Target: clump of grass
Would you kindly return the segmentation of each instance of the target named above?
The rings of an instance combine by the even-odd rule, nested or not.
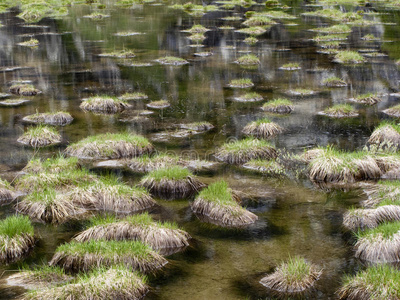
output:
[[[103,267],[97,268],[86,274],[80,274],[73,283],[65,284],[60,286],[31,291],[23,296],[23,300],[44,299],[81,299],[102,300],[125,299],[142,299],[149,290],[146,284],[147,278],[137,272],[133,272],[130,268],[120,265],[108,267]]]
[[[255,27],[250,27],[237,30],[234,31],[236,32],[251,35],[256,36],[264,34],[267,30],[266,27],[254,26]]]
[[[65,151],[67,155],[89,159],[107,159],[130,158],[152,153],[154,149],[153,145],[143,136],[132,134],[127,132],[113,134],[109,133],[96,135],[88,137],[78,142],[68,146]]]
[[[169,168],[161,168],[157,170],[152,171],[141,180],[141,185],[147,188],[150,192],[159,196],[163,198],[169,199],[174,198],[185,198],[190,196],[202,189],[205,185],[198,180],[188,169],[178,166],[173,166]]]
[[[358,239],[355,245],[355,256],[363,260],[376,263],[396,262],[400,261],[400,222],[393,222],[389,223],[384,223],[374,228],[363,231],[356,232],[357,239]]]
[[[287,114],[292,112],[293,110],[293,104],[290,100],[283,98],[278,98],[264,104],[261,108],[263,110],[269,112],[283,114]]]
[[[368,195],[369,195],[368,199],[362,202],[363,207],[372,208],[382,205],[388,205],[400,203],[400,181],[379,181],[375,187],[367,191]],[[384,156],[380,157],[375,157],[375,159],[380,166],[382,171],[385,172],[387,171],[386,166],[381,167],[381,164],[377,158],[383,158],[385,163],[388,163],[389,167],[393,164],[395,169],[397,169],[400,161],[392,156],[388,156],[389,158]]]
[[[64,284],[70,282],[74,277],[67,275],[63,269],[59,267],[53,267],[44,265],[39,267],[34,267],[33,269],[23,268],[19,272],[12,275],[7,278],[7,285],[16,286],[22,286],[29,289],[39,289],[51,287],[57,285]]]
[[[273,122],[267,118],[263,118],[252,122],[246,125],[242,131],[244,134],[249,135],[260,138],[269,138],[274,136],[283,132],[283,128],[277,124]]]
[[[31,39],[24,42],[18,43],[18,45],[28,47],[37,47],[39,45],[39,41],[37,39],[31,38]]]
[[[247,38],[243,40],[243,42],[251,46],[254,46],[258,41],[258,39],[252,36],[251,37],[247,37]]]
[[[11,200],[14,199],[15,195],[14,194],[13,189],[9,183],[7,181],[3,180],[0,177],[0,204]]]
[[[400,147],[400,125],[396,124],[397,123],[391,122],[383,121],[375,129],[368,140],[369,145],[370,144],[375,144],[380,145],[386,143],[386,144],[390,143],[392,145],[396,147]]]
[[[400,271],[395,267],[385,264],[381,264],[377,265],[373,265],[369,267],[364,271],[360,271],[354,276],[344,276],[343,285],[338,292],[340,299],[348,299],[352,300],[359,299],[395,299],[400,298],[400,286],[397,284],[400,280]]]
[[[29,127],[25,133],[20,137],[19,137],[17,141],[22,144],[36,148],[55,145],[61,143],[61,136],[56,129],[50,127],[46,125],[39,125],[35,127]]]
[[[351,209],[347,212],[345,214],[343,218],[343,226],[347,229],[353,231],[368,229],[374,228],[383,223],[387,222],[400,221],[400,206],[396,205],[383,205],[373,209]]]
[[[122,183],[115,176],[105,176],[96,182],[82,184],[69,193],[70,200],[75,206],[83,208],[87,210],[107,211],[119,213],[130,213],[143,211],[154,206],[156,203],[143,188],[137,187],[132,187]]]
[[[271,144],[264,140],[260,140],[250,137],[248,138],[230,143],[226,143],[216,151],[216,158],[225,162],[232,164],[242,164],[247,162],[253,159],[275,159],[277,156],[277,151]]]
[[[170,107],[171,104],[166,100],[159,100],[157,101],[153,101],[147,104],[147,107],[155,109],[164,109]]]
[[[99,54],[100,57],[107,57],[124,58],[132,58],[136,56],[134,52],[131,50],[115,50],[117,51],[108,52]]]
[[[333,76],[332,76],[323,80],[323,84],[329,87],[344,87],[348,85],[345,81],[337,77]]]
[[[47,223],[59,224],[79,214],[85,213],[84,211],[75,206],[65,194],[66,193],[60,193],[53,189],[50,188],[45,190],[31,193],[21,201],[17,203],[16,207],[17,211],[30,217],[35,220]]]
[[[198,33],[204,33],[210,30],[205,27],[199,24],[195,25],[194,25],[188,30],[186,31],[193,34]]]
[[[256,56],[252,54],[247,54],[249,55],[245,55],[238,58],[235,62],[240,65],[256,65],[260,64],[260,61],[257,56]]]
[[[347,39],[347,35],[339,34],[331,34],[327,35],[323,34],[324,35],[318,35],[313,38],[312,41],[319,42],[324,42],[339,41],[343,41]]]
[[[141,100],[148,99],[148,96],[144,93],[139,92],[136,92],[132,93],[126,93],[122,95],[119,97],[118,98],[125,101],[134,100]]]
[[[361,39],[367,41],[375,41],[380,39],[376,37],[372,34],[368,34],[364,35]]]
[[[15,107],[20,106],[29,102],[30,102],[30,100],[24,99],[8,99],[6,100],[0,101],[0,106]]]
[[[205,40],[206,38],[206,36],[202,33],[195,33],[193,34],[189,36],[188,35],[188,39],[196,43],[199,43]]]
[[[293,70],[297,70],[301,69],[300,64],[298,63],[289,63],[282,65],[280,68],[280,69],[285,70],[289,70],[289,71]]]
[[[359,115],[356,111],[351,105],[347,104],[338,104],[331,107],[325,109],[321,114],[334,118],[341,118],[356,117]]]
[[[44,160],[38,159],[31,159],[23,169],[22,171],[28,173],[34,173],[36,174],[41,172],[58,173],[63,171],[79,169],[81,167],[78,162],[78,159],[74,157],[66,158],[62,155],[58,155],[58,156]]]
[[[295,96],[310,96],[315,94],[316,92],[312,90],[303,88],[295,88],[297,89],[288,90],[287,93],[288,94]]]
[[[162,168],[170,167],[181,164],[180,158],[177,156],[162,153],[152,157],[148,156],[150,155],[145,155],[129,160],[127,164],[128,168],[135,172],[140,173],[145,173],[153,171]]]
[[[10,87],[9,90],[11,93],[24,96],[34,96],[41,93],[41,91],[35,88],[33,85],[29,84],[15,84]]]
[[[363,104],[369,105],[373,105],[382,101],[382,100],[377,94],[367,93],[365,94],[358,95],[354,98],[350,99],[352,101]]]
[[[141,272],[153,272],[167,264],[167,260],[153,250],[148,246],[138,241],[116,241],[93,240],[85,242],[77,242],[73,241],[59,246],[56,250],[54,255],[49,264],[52,266],[60,266],[66,270],[75,271],[87,271],[97,267],[108,267],[122,264],[128,267]]]
[[[303,295],[311,290],[316,282],[320,277],[323,271],[316,266],[307,262],[304,258],[298,257],[294,258],[290,258],[288,262],[284,262],[278,266],[272,274],[268,275],[260,280],[260,283],[281,296],[296,295]]]
[[[179,125],[180,128],[185,129],[186,129],[198,132],[204,132],[210,130],[214,128],[214,125],[206,121],[200,121],[202,122],[197,122],[182,124]]]
[[[253,16],[244,22],[243,21],[243,25],[251,27],[258,26],[263,26],[276,24],[276,22],[266,16]]]
[[[121,31],[119,32],[118,32],[114,34],[115,36],[124,37],[139,35],[141,34],[140,32],[130,31]]]
[[[115,113],[120,112],[131,107],[126,101],[116,98],[117,97],[101,96],[97,95],[86,99],[80,104],[80,108],[85,111],[89,111],[101,113]]]
[[[319,28],[318,28],[314,30],[322,33],[337,34],[349,33],[351,32],[351,28],[347,25],[346,24],[343,24],[339,25],[334,25],[329,27]]]
[[[104,14],[103,14],[99,12],[94,12],[88,15],[83,16],[86,18],[87,18],[97,21],[102,20],[111,16]]]
[[[399,104],[397,105],[396,105],[387,109],[383,110],[384,113],[388,115],[393,117],[400,118],[400,104]]]
[[[332,147],[328,147],[322,150],[324,151],[319,151],[317,156],[310,162],[309,169],[309,175],[311,180],[316,181],[321,181],[333,183],[349,183],[361,180],[376,179],[381,177],[381,170],[373,158],[367,152],[345,152],[337,150]]]
[[[34,229],[28,217],[20,216],[17,215],[8,217],[0,221],[0,262],[5,263],[9,263],[20,259],[28,253],[33,247],[35,243],[34,233]]]
[[[356,21],[360,21],[363,17],[355,12],[350,12],[346,13],[336,9],[328,8],[330,9],[323,9],[310,12],[303,13],[302,15],[315,16],[323,17],[326,18],[343,23],[353,22]]]
[[[191,205],[192,211],[199,215],[206,216],[209,222],[226,227],[240,227],[252,224],[258,219],[258,217],[240,206],[238,203],[241,199],[230,189],[225,181],[221,180],[213,183],[201,191]]]
[[[165,56],[167,57],[163,57],[156,60],[158,62],[165,65],[170,65],[177,66],[184,65],[189,63],[188,61],[182,58],[170,56]]]
[[[38,113],[24,117],[22,120],[26,122],[38,124],[54,125],[58,125],[63,126],[70,124],[73,120],[73,118],[68,112],[58,111],[59,112],[51,113]]]
[[[254,86],[254,83],[250,80],[252,79],[246,78],[242,78],[240,79],[234,79],[230,81],[229,86],[233,88],[248,88]]]
[[[335,61],[339,63],[348,64],[356,64],[363,63],[365,62],[365,58],[355,51],[340,51],[335,55],[334,60]]]
[[[256,160],[251,160],[242,166],[246,169],[258,171],[264,175],[269,175],[271,176],[280,175],[284,174],[285,168],[281,165],[275,160],[268,160],[254,159]]]
[[[253,14],[256,15],[254,16],[261,15],[266,16],[273,19],[280,19],[278,20],[287,19],[296,19],[297,17],[284,12],[279,10],[269,10],[271,11],[266,11]]]
[[[255,92],[250,92],[238,97],[235,97],[234,100],[240,102],[258,102],[263,100],[263,97],[259,94]]]
[[[142,214],[129,216],[119,220],[114,217],[96,217],[92,219],[88,228],[74,237],[74,240],[81,242],[92,240],[137,240],[151,246],[154,250],[180,248],[190,245],[188,241],[191,237],[188,233],[178,228],[175,223],[166,223],[154,222],[150,216],[146,213]]]

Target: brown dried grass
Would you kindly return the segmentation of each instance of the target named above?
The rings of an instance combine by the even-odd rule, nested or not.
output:
[[[374,228],[383,223],[387,222],[400,221],[400,206],[394,205],[386,205],[373,209],[357,209],[349,211],[344,215],[343,220],[343,226],[347,229],[353,231],[362,230],[370,228]]]
[[[400,262],[400,232],[393,234],[390,238],[386,238],[381,234],[376,235],[372,237],[368,236],[358,239],[355,245],[355,257],[367,261],[375,263],[381,263]]]
[[[0,205],[2,202],[6,202],[11,200],[14,199],[15,196],[13,192],[10,190],[0,185]]]
[[[88,100],[84,101],[80,104],[80,108],[84,110],[85,111],[89,111],[101,113],[109,113],[111,114],[120,112],[131,107],[132,106],[124,101],[123,101],[116,98],[106,97],[91,97],[89,102]]]
[[[39,147],[43,147],[47,146],[54,145],[61,143],[61,135],[52,131],[47,130],[47,128],[44,128],[42,133],[43,134],[39,136],[31,134],[29,131],[25,132],[21,137],[19,137],[17,141],[22,144],[30,146],[35,148]]]
[[[26,234],[23,234],[12,237],[4,236],[0,236],[0,263],[9,263],[17,260],[22,258],[34,247],[35,243],[35,239],[33,235]]]
[[[175,180],[164,178],[160,180],[155,180],[150,177],[145,178],[139,183],[144,187],[150,191],[151,193],[164,199],[181,199],[189,197],[196,193],[207,186],[196,178],[188,175],[185,179],[181,180]]]
[[[246,125],[242,131],[244,134],[254,136],[260,138],[269,138],[274,136],[283,132],[283,128],[277,124],[273,122],[265,123],[261,123],[253,122],[247,125]]]
[[[400,145],[400,135],[393,127],[389,125],[385,125],[374,130],[370,137],[368,141],[368,143],[373,144],[380,144],[386,142],[392,143],[392,144],[397,146],[398,148]]]

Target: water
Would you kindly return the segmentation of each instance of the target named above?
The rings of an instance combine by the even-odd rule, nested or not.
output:
[[[29,80],[44,93],[32,98],[32,103],[16,108],[0,108],[0,160],[2,177],[11,180],[32,156],[49,157],[62,151],[67,145],[90,135],[107,132],[131,131],[153,138],[155,134],[172,128],[176,124],[207,120],[216,127],[209,132],[187,138],[153,142],[159,151],[171,151],[188,157],[214,160],[215,149],[226,141],[244,138],[241,129],[249,122],[266,115],[259,108],[267,100],[284,96],[288,89],[307,88],[319,92],[312,97],[289,97],[295,104],[295,111],[289,116],[267,116],[285,128],[285,132],[272,140],[277,148],[296,153],[315,146],[331,144],[350,151],[362,148],[374,128],[384,116],[380,111],[399,102],[397,97],[382,96],[383,101],[374,107],[355,105],[361,116],[350,120],[333,120],[315,114],[327,107],[366,92],[386,94],[398,91],[399,72],[393,60],[400,58],[398,35],[398,26],[380,24],[366,27],[354,27],[343,48],[355,49],[374,48],[386,52],[390,57],[368,59],[368,63],[353,67],[333,63],[329,55],[316,53],[319,49],[310,39],[317,34],[307,30],[332,23],[326,19],[299,16],[301,12],[313,9],[295,1],[287,12],[299,17],[293,21],[299,26],[273,25],[252,48],[242,42],[246,35],[217,28],[223,25],[240,26],[241,21],[222,21],[222,17],[242,14],[244,10],[210,12],[199,19],[170,9],[163,5],[138,5],[131,9],[114,8],[109,4],[104,12],[112,16],[98,22],[82,17],[93,11],[89,5],[75,5],[69,9],[69,16],[58,20],[46,19],[38,23],[46,27],[24,27],[24,22],[16,17],[17,11],[1,14],[0,19],[5,26],[0,29],[0,67],[20,66],[24,68],[13,71],[0,71],[0,92],[7,92],[12,80]],[[232,166],[222,166],[217,171],[199,174],[200,179],[206,183],[222,178],[228,181],[231,187],[250,195],[244,204],[260,218],[255,224],[244,230],[225,230],[202,223],[191,213],[188,201],[158,201],[160,206],[151,212],[156,219],[175,221],[193,236],[192,244],[186,251],[168,257],[170,263],[158,276],[150,278],[151,291],[145,299],[260,299],[268,296],[258,281],[283,260],[299,255],[324,268],[324,273],[317,285],[316,299],[334,299],[342,274],[352,274],[362,266],[353,257],[351,239],[341,231],[342,212],[366,197],[359,189],[322,191],[304,178],[298,179],[291,172],[288,179],[267,178]],[[79,110],[81,99],[97,94],[119,95],[135,91],[145,92],[151,101],[163,99],[170,101],[171,107],[149,116],[147,122],[120,122],[120,115],[97,115]],[[62,145],[37,152],[19,145],[16,140],[26,126],[21,120],[24,115],[55,110],[69,111],[74,118],[73,124],[60,128],[63,138]],[[41,240],[25,264],[38,264],[50,260],[57,245],[68,240],[81,229],[81,224],[77,222],[57,226],[34,224]],[[251,78],[255,85],[251,90],[259,93],[266,99],[260,103],[236,103],[232,98],[246,92],[226,87],[230,80],[243,77]],[[195,24],[201,24],[210,29],[201,48],[189,47],[188,33],[180,32]],[[254,70],[245,69],[232,62],[248,51],[258,56],[262,64]],[[179,67],[161,66],[153,60],[166,55],[178,56],[188,60],[191,64]],[[130,60],[99,57],[98,54],[123,49],[135,50],[136,57]],[[329,89],[322,86],[322,80],[333,75],[343,78],[351,84],[347,88]],[[0,288],[0,299],[14,299],[25,290],[8,287],[3,284]],[[369,16],[365,18],[398,23],[398,12],[389,10],[387,15]],[[15,45],[30,37],[36,37],[40,43],[36,50]],[[290,72],[279,70],[280,65],[298,61],[303,69]],[[132,184],[141,180],[138,175],[115,171],[124,180]],[[19,263],[0,267],[4,279],[19,267]],[[359,38],[369,33],[390,42],[364,42]],[[112,34],[128,30],[143,33],[135,36],[117,37]],[[15,212],[10,204],[0,209],[1,219]],[[193,52],[210,51],[214,55],[204,58],[194,57]],[[134,109],[145,109],[146,100],[134,103]],[[152,64],[148,66],[126,66],[132,62]],[[326,69],[317,73],[307,71],[316,68]],[[263,6],[254,6],[259,11]]]

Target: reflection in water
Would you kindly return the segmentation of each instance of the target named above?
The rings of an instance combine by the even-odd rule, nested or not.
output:
[[[55,20],[45,19],[38,23],[41,27],[25,27],[24,22],[16,17],[16,12],[0,14],[3,26],[0,30],[0,93],[7,93],[12,81],[27,80],[44,92],[22,107],[0,107],[0,164],[9,166],[12,171],[21,169],[33,155],[47,157],[64,150],[67,145],[90,135],[108,132],[132,131],[151,137],[167,136],[167,140],[154,139],[158,151],[171,151],[195,158],[213,159],[214,150],[228,140],[241,139],[243,126],[266,115],[286,130],[273,140],[275,147],[297,153],[317,145],[333,144],[342,149],[353,150],[362,148],[374,127],[382,116],[380,111],[397,103],[398,98],[387,94],[398,92],[399,70],[390,57],[398,57],[398,26],[380,25],[354,27],[341,47],[345,49],[374,49],[388,53],[389,57],[367,58],[369,63],[354,67],[333,63],[329,55],[316,53],[320,48],[311,40],[317,33],[307,30],[326,25],[326,19],[298,16],[303,9],[312,10],[298,5],[286,11],[299,17],[294,20],[299,26],[273,25],[253,47],[242,42],[248,35],[218,28],[225,25],[239,27],[242,21],[224,21],[220,18],[233,15],[226,11],[211,12],[198,19],[183,13],[169,10],[164,6],[136,5],[130,9],[114,8],[107,11],[112,17],[96,22],[84,17],[92,12],[88,5],[73,5],[67,17]],[[221,229],[213,225],[201,223],[191,211],[187,201],[159,201],[160,207],[152,212],[156,218],[175,221],[194,237],[193,243],[185,252],[172,255],[166,272],[150,280],[152,291],[146,299],[255,299],[267,296],[258,280],[289,256],[300,255],[325,269],[315,297],[322,299],[333,297],[343,273],[352,273],[359,267],[341,230],[341,213],[362,198],[358,190],[351,188],[343,192],[328,188],[317,188],[308,181],[266,178],[231,166],[223,166],[204,175],[201,180],[209,184],[219,177],[225,179],[231,187],[248,195],[247,209],[258,215],[259,221],[248,228],[239,230]],[[73,123],[60,129],[64,142],[61,146],[36,152],[15,142],[25,129],[22,118],[34,112],[66,110],[74,117]],[[119,96],[127,92],[145,92],[150,99],[132,102],[135,111],[118,115],[100,115],[79,110],[81,99],[96,95]],[[56,227],[37,225],[41,241],[26,263],[31,264],[49,260],[58,244],[70,239],[81,228],[79,222]],[[383,101],[374,106],[354,105],[360,113],[359,118],[339,120],[318,116],[317,112],[353,97],[368,92],[381,94]],[[208,121],[216,128],[204,133],[169,139],[167,134],[178,124]],[[268,115],[259,108],[266,101],[287,96],[294,102],[294,112],[289,115]],[[200,47],[190,47],[189,33],[181,32],[196,24],[201,24],[210,29]],[[232,62],[250,51],[260,59],[261,64],[255,68],[244,68]],[[169,100],[171,107],[154,111],[153,115],[139,116],[148,103],[162,99]],[[188,65],[177,67],[159,65],[155,60],[165,56],[177,56],[189,61]],[[229,81],[240,78],[250,78],[256,86],[245,91],[228,87]],[[99,56],[100,53],[132,49],[137,56],[128,60]],[[349,87],[328,89],[323,84],[323,80],[334,75],[350,83]],[[264,102],[242,103],[233,100],[249,91],[263,95]],[[20,288],[0,286],[0,299],[13,299],[22,292]],[[287,91],[301,88],[316,91],[312,96],[288,96]],[[37,49],[15,45],[32,37],[39,40]],[[379,22],[397,22],[397,17],[383,15],[367,17]],[[136,183],[141,179],[138,175],[115,171],[128,182]],[[298,62],[302,69],[294,71],[279,70],[283,64]],[[1,218],[14,212],[10,204],[0,209]],[[114,35],[122,31],[140,32],[140,35],[124,36]],[[372,34],[381,41],[360,40],[367,34]],[[8,274],[18,266],[14,265],[0,267]],[[212,52],[211,56],[203,57],[193,56],[197,52]],[[2,177],[10,178],[14,173],[7,172]]]

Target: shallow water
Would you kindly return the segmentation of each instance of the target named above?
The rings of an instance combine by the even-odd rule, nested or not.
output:
[[[17,12],[0,14],[3,25],[0,29],[0,68],[19,66],[25,68],[12,71],[0,71],[0,92],[6,93],[13,80],[29,80],[44,93],[30,98],[32,102],[17,108],[0,107],[0,176],[11,180],[33,155],[48,157],[61,152],[67,145],[90,135],[106,132],[132,131],[152,138],[155,134],[172,128],[176,124],[207,120],[216,127],[209,132],[185,138],[154,142],[158,151],[171,151],[187,157],[214,160],[215,149],[227,141],[244,138],[241,131],[247,123],[266,115],[259,107],[268,100],[284,96],[287,89],[306,88],[319,92],[311,97],[289,97],[295,104],[294,113],[286,116],[267,115],[284,128],[285,132],[272,140],[277,148],[294,153],[319,145],[333,144],[341,149],[352,150],[361,149],[379,120],[386,118],[380,111],[397,103],[399,98],[382,95],[383,101],[375,106],[352,105],[359,110],[360,116],[349,120],[333,120],[316,113],[333,104],[345,103],[348,98],[368,92],[383,94],[398,92],[400,75],[394,60],[400,58],[398,12],[390,10],[388,15],[368,17],[397,24],[354,27],[344,47],[354,49],[374,48],[385,52],[390,57],[368,59],[368,63],[358,66],[347,66],[333,63],[329,55],[316,53],[319,49],[310,39],[317,34],[307,30],[333,23],[321,18],[299,16],[301,12],[312,9],[296,1],[287,12],[299,17],[293,21],[299,26],[274,25],[251,47],[242,42],[246,35],[217,28],[223,25],[240,26],[240,22],[222,21],[223,16],[239,15],[245,10],[211,12],[198,19],[184,13],[168,9],[166,5],[138,5],[131,9],[116,8],[108,5],[106,11],[111,17],[98,22],[82,17],[94,10],[88,5],[73,5],[68,16],[58,20],[46,19],[39,22],[42,28],[24,27],[24,22],[16,17]],[[256,299],[268,297],[259,280],[283,260],[299,255],[322,267],[324,272],[314,297],[320,299],[334,299],[342,274],[351,274],[362,266],[354,259],[350,240],[341,230],[342,213],[366,197],[359,189],[323,191],[304,178],[297,178],[292,171],[287,179],[268,178],[230,166],[223,166],[216,171],[200,174],[200,179],[208,184],[219,178],[227,180],[231,187],[250,195],[244,204],[260,218],[255,224],[243,230],[225,230],[201,222],[191,213],[188,200],[172,201],[158,200],[159,206],[152,213],[156,219],[175,221],[195,239],[185,252],[172,255],[165,270],[150,279],[151,291],[145,299]],[[150,115],[147,122],[121,122],[118,115],[97,115],[80,110],[81,99],[97,94],[119,95],[134,91],[145,92],[150,99],[132,102],[135,109],[145,109],[148,102],[163,99],[170,101],[171,107]],[[74,117],[73,124],[60,128],[64,140],[62,145],[36,152],[15,142],[26,126],[20,119],[30,113],[66,110]],[[80,228],[79,222],[56,226],[35,224],[41,239],[34,251],[24,262],[28,264],[37,264],[50,260],[57,245],[69,240]],[[251,90],[261,94],[265,101],[254,103],[238,103],[232,99],[246,91],[226,87],[230,80],[242,77],[251,78],[255,85]],[[189,28],[194,24],[201,24],[209,28],[202,48],[190,47],[188,34],[180,31]],[[261,64],[254,70],[245,69],[232,62],[249,50],[260,58]],[[180,67],[162,66],[153,60],[166,55],[180,56],[191,63]],[[349,88],[326,89],[320,82],[332,74],[350,82]],[[129,60],[99,57],[100,53],[122,49],[133,49],[137,56]],[[0,299],[13,299],[23,292],[22,288],[9,287],[3,284],[0,288]],[[27,40],[29,35],[37,38],[41,44],[35,49],[17,46],[19,42]],[[277,68],[288,62],[299,62],[302,68],[298,71],[284,71]],[[114,171],[127,182],[134,184],[141,178],[127,172]],[[359,38],[369,33],[391,42],[364,42]],[[18,269],[19,263],[0,267],[3,278]],[[0,207],[0,219],[15,212],[11,205]],[[128,30],[143,34],[118,38],[112,34]],[[204,58],[195,57],[192,53],[209,50],[214,55]],[[151,66],[127,66],[133,63],[151,63]],[[322,72],[308,72],[307,69],[325,68]],[[264,6],[254,6],[257,11]]]

